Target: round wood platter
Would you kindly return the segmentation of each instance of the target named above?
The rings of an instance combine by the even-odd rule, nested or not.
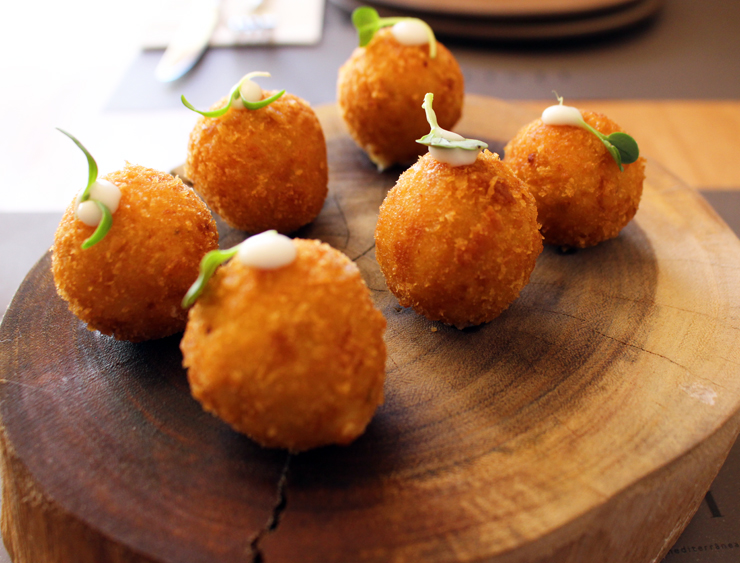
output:
[[[694,514],[740,429],[740,330],[740,242],[699,195],[651,161],[640,211],[619,237],[593,248],[567,254],[547,246],[519,300],[488,325],[462,331],[429,321],[400,306],[386,288],[374,259],[373,233],[378,207],[400,170],[379,174],[347,136],[334,106],[318,108],[330,152],[330,194],[319,218],[297,235],[322,239],[348,254],[360,267],[376,302],[388,320],[386,399],[363,436],[349,447],[328,447],[297,455],[261,448],[203,411],[190,396],[176,337],[140,344],[121,343],[86,329],[55,294],[48,254],[30,272],[7,311],[0,332],[0,402],[3,481],[2,533],[14,563],[123,562],[191,563],[238,562],[460,562],[637,563],[658,561]],[[468,95],[463,119],[456,130],[500,148],[533,115],[494,99]],[[223,229],[222,244],[231,245],[246,235]]]

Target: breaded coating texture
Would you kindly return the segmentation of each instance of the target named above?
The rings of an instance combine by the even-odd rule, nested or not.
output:
[[[190,135],[185,173],[209,206],[234,228],[251,233],[274,229],[282,233],[289,233],[313,221],[321,210],[328,191],[328,170],[326,145],[321,125],[309,104],[297,97],[287,93],[268,106],[255,110],[231,108],[225,115],[216,118],[200,117]],[[211,110],[221,108],[227,103],[225,97],[212,106]],[[276,92],[263,92],[264,99]]]
[[[534,199],[526,187],[495,154],[484,151],[472,165],[455,167],[439,162],[428,153],[402,175],[381,206],[375,234],[376,257],[390,290],[404,307],[410,307],[431,320],[438,320],[462,328],[491,321],[514,301],[528,281],[542,247]]]
[[[356,265],[340,252],[319,241],[295,239],[297,258],[292,264],[275,270],[262,270],[242,265],[236,258],[218,270],[191,311],[181,347],[193,396],[209,411],[265,447],[286,448],[295,452],[330,444],[348,444],[363,432],[383,398],[386,353],[383,335],[386,324],[384,317],[374,306]]]
[[[505,147],[505,161],[530,188],[537,201],[538,217],[546,243],[563,246],[584,248],[617,236],[634,216],[638,208],[643,188],[645,159],[640,157],[635,163],[624,165],[623,173],[602,142],[591,132],[577,126],[555,126],[543,124],[541,119],[537,119],[521,130]],[[605,135],[623,130],[603,114],[582,110],[583,120]]]
[[[426,147],[414,142],[429,132],[429,125],[421,107],[426,93],[434,93],[434,107],[440,127],[451,129],[461,116],[464,93],[464,79],[458,64],[453,55],[438,41],[436,59],[429,58],[429,45],[404,46],[395,39],[390,28],[379,30],[366,47],[356,49],[339,71],[337,98],[341,114],[353,139],[368,155],[381,171],[396,163],[407,163],[424,153]]]
[[[160,338],[182,331],[185,327],[187,315],[179,303],[198,275],[200,261],[206,253],[218,247],[218,235],[215,222],[205,204],[179,179],[162,172],[127,164],[124,169],[104,176],[121,190],[121,197],[110,231],[100,242],[85,250],[80,246],[96,230],[76,218],[76,200],[68,207],[56,232],[52,258],[52,269],[58,294],[68,303],[70,310],[92,330],[133,342]]]

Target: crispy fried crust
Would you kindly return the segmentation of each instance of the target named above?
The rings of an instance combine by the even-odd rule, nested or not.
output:
[[[437,43],[437,57],[430,60],[428,45],[404,46],[394,38],[390,29],[381,29],[365,48],[357,48],[339,71],[337,98],[341,113],[351,136],[381,170],[397,163],[407,163],[426,151],[426,147],[414,141],[429,132],[429,126],[421,107],[425,94],[431,91],[434,95],[434,109],[441,127],[451,129],[460,118],[463,104],[464,80],[459,65],[452,55],[441,43]]]
[[[294,239],[299,255],[294,263],[276,270],[260,270],[244,266],[236,259],[219,269],[190,313],[188,325],[181,346],[193,396],[208,410],[264,446],[300,451],[328,444],[347,444],[362,433],[382,400],[386,353],[383,338],[386,320],[373,305],[366,287],[355,264],[337,250],[317,241]]]
[[[218,235],[215,222],[204,203],[178,178],[139,166],[127,164],[123,170],[105,176],[122,190],[119,208],[113,215],[113,225],[103,240],[86,250],[81,249],[81,245],[95,230],[76,218],[76,200],[68,207],[57,230],[53,247],[52,268],[58,294],[68,302],[70,310],[93,330],[134,342],[164,337],[184,330],[187,315],[180,305],[181,300],[198,275],[199,263],[204,254],[218,247]]]
[[[603,144],[596,136],[582,128],[573,126],[547,126],[538,118],[519,132],[505,147],[505,162],[510,165],[516,174],[529,185],[537,201],[540,222],[546,243],[565,246],[584,248],[617,236],[634,216],[639,205],[643,187],[645,160],[641,158],[633,164],[625,165],[623,173]],[[583,110],[584,121],[606,135],[623,130],[606,116]]]
[[[297,97],[287,93],[270,105],[254,111],[230,109],[225,115],[215,118],[200,117],[190,135],[185,173],[207,204],[232,227],[252,233],[273,229],[283,233],[289,233],[311,222],[319,214],[327,194],[328,178],[327,156],[325,139],[318,119],[308,103]],[[218,109],[227,103],[225,98],[213,105],[211,109]],[[265,92],[263,97],[268,97],[275,92]]]
[[[460,328],[490,321],[501,313],[518,295],[527,282],[542,248],[541,236],[538,231],[535,202],[525,185],[492,153],[485,150],[471,166],[454,167],[438,162],[428,153],[401,176],[382,204],[375,233],[376,256],[389,288],[404,306],[412,306],[414,310],[432,320],[439,320]]]

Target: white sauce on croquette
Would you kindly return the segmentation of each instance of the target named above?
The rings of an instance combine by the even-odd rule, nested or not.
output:
[[[404,45],[410,46],[427,44],[429,41],[429,36],[427,28],[418,20],[411,19],[399,22],[394,25],[391,30],[396,40],[400,43]]]
[[[105,205],[111,213],[115,213],[119,206],[121,195],[120,189],[114,184],[106,180],[101,179],[94,182],[90,189],[88,201],[80,202],[81,194],[78,198],[78,203],[76,212],[79,219],[88,226],[97,226],[100,222],[102,218],[102,213],[99,208],[94,202],[97,201]]]
[[[584,121],[580,111],[575,107],[558,104],[549,107],[544,110],[541,118],[543,123],[547,125],[561,125],[582,126]]]
[[[463,166],[473,164],[476,160],[480,150],[469,150],[458,148],[448,148],[429,146],[429,151],[435,160],[454,166]],[[442,129],[440,129],[440,136],[451,141],[458,141],[465,140],[464,137],[456,133]]]
[[[251,237],[240,244],[237,253],[237,257],[243,265],[268,270],[277,269],[291,264],[297,256],[297,251],[292,239],[275,231],[267,231]]]
[[[263,97],[263,90],[257,83],[248,79],[244,79],[239,86],[240,95],[245,101],[253,103],[261,101]],[[232,106],[238,109],[245,109],[244,103],[237,103]]]

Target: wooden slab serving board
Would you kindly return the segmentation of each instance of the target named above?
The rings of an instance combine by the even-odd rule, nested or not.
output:
[[[330,195],[320,217],[297,235],[323,239],[353,257],[362,270],[376,302],[388,319],[386,400],[364,435],[349,447],[329,447],[294,456],[260,448],[207,413],[190,397],[176,337],[133,345],[87,331],[55,294],[48,254],[34,267],[14,298],[0,329],[0,402],[3,481],[2,532],[15,563],[86,562],[430,562],[644,563],[659,561],[694,513],[737,435],[740,424],[740,331],[740,242],[699,195],[651,161],[638,217],[614,240],[571,254],[547,247],[520,298],[498,320],[465,332],[427,320],[400,306],[387,291],[373,256],[373,233],[378,207],[400,170],[379,174],[348,138],[333,106],[319,108],[330,157]],[[459,131],[500,148],[532,115],[496,100],[469,95]],[[246,235],[224,228],[221,244],[229,247]]]

